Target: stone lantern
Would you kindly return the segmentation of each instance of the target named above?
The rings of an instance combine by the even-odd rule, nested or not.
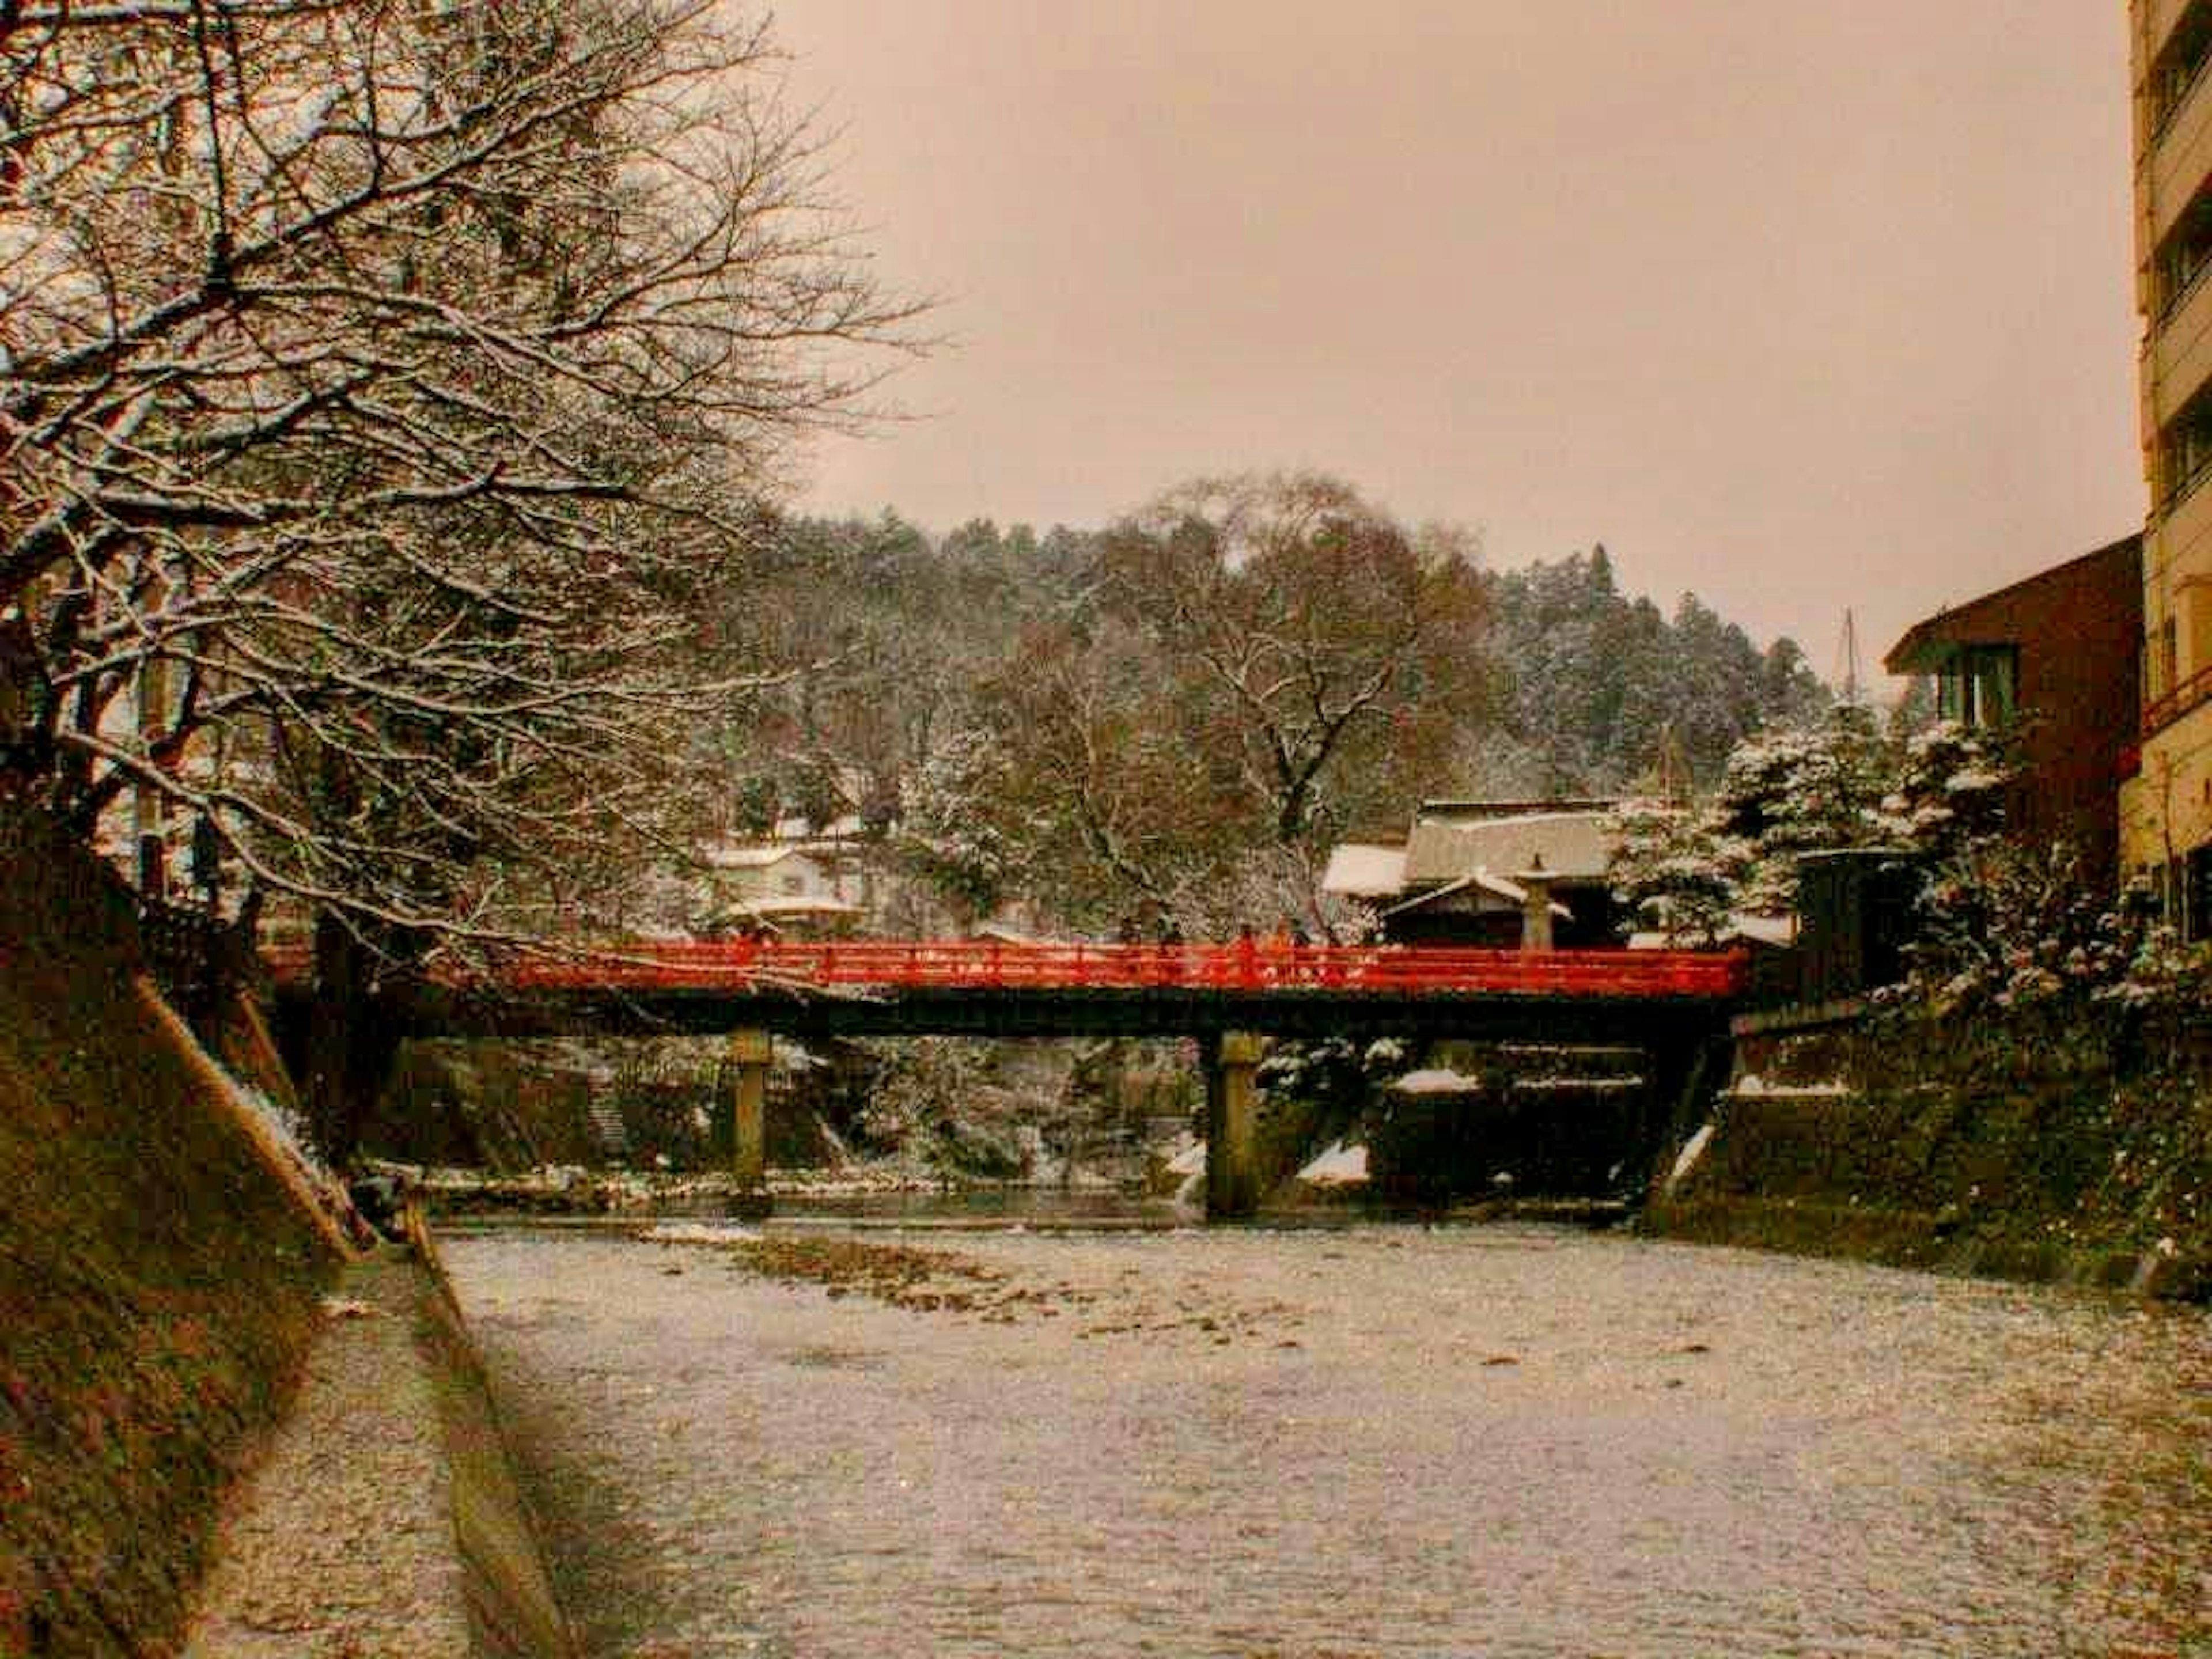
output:
[[[1544,866],[1540,852],[1533,855],[1528,868],[1514,873],[1511,878],[1523,890],[1521,950],[1525,952],[1550,951],[1553,947],[1550,890],[1553,875]]]

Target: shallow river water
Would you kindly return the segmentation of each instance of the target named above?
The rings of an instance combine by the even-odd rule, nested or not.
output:
[[[1375,1226],[1324,1231],[835,1235],[793,1229],[795,1261],[714,1244],[520,1231],[448,1237],[442,1249],[550,1533],[556,1573],[591,1656],[1172,1655],[1176,1656],[2212,1655],[2212,1322],[2203,1310],[2149,1313],[2126,1301],[1538,1228]]]

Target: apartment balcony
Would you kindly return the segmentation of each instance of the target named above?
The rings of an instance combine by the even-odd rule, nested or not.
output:
[[[2142,384],[2154,407],[2148,411],[2154,423],[2163,425],[2202,386],[2212,379],[2212,264],[2199,270],[2191,283],[2160,319],[2146,342]]]
[[[2144,704],[2141,729],[2142,737],[2150,738],[2212,700],[2212,667],[2208,667],[2190,677],[2162,696]],[[2140,749],[2136,749],[2136,770],[2140,764]]]
[[[2212,89],[2210,75],[2201,76],[2152,146],[2149,161],[2148,236],[2153,247],[2166,238],[2208,176],[2212,176]]]
[[[2142,38],[2146,57],[2154,59],[2169,39],[2175,26],[2190,8],[2192,0],[2148,0],[2145,6],[2146,23]]]
[[[2143,554],[2146,584],[2171,583],[2184,571],[2212,571],[2212,468],[2199,473],[2194,484],[2162,501],[2146,536]]]

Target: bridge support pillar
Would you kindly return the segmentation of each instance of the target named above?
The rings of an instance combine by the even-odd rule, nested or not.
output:
[[[1209,1219],[1229,1219],[1249,1216],[1257,1209],[1261,1194],[1256,1154],[1256,1090],[1255,1070],[1266,1048],[1266,1038],[1255,1033],[1228,1031],[1202,1045],[1207,1109],[1206,1172],[1206,1212]]]
[[[765,1185],[765,1122],[768,1077],[772,1051],[770,1034],[765,1030],[748,1028],[737,1030],[732,1035],[729,1054],[734,1074],[732,1173],[740,1187],[757,1189]]]

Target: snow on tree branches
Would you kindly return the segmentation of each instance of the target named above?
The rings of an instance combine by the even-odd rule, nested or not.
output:
[[[15,8],[0,58],[0,621],[28,653],[12,653],[10,781],[87,829],[125,790],[148,790],[206,817],[260,882],[369,921],[442,931],[534,926],[548,872],[597,868],[613,838],[663,829],[669,726],[698,708],[716,673],[689,648],[699,595],[743,559],[791,441],[813,428],[860,419],[884,347],[904,347],[915,308],[877,289],[828,205],[806,125],[778,107],[770,41],[703,0],[477,0],[410,8],[368,0],[198,0],[173,6]]]
[[[1838,708],[1820,725],[1764,730],[1731,750],[1712,799],[1692,808],[1642,800],[1626,804],[1610,819],[1622,842],[1610,872],[1616,897],[1674,938],[1709,941],[1717,937],[1733,914],[1782,915],[1795,906],[1799,860],[1807,853],[1832,848],[1892,848],[1929,860],[1941,859],[1999,827],[2005,790],[2017,772],[2008,738],[1944,722],[1905,738],[1882,732],[1863,710]]]

